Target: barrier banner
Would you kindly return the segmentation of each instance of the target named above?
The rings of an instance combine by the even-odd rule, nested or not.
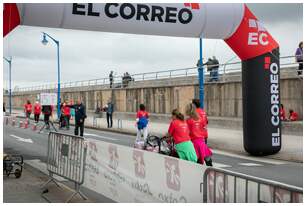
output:
[[[196,203],[203,202],[203,195],[200,190],[200,185],[203,180],[203,174],[205,170],[205,166],[167,156],[162,156],[159,154],[136,149],[129,147],[88,139],[88,153],[86,161],[85,176],[84,186],[113,200],[119,202],[165,202],[170,203],[183,202],[181,203],[191,202]]]
[[[57,105],[57,94],[55,93],[41,93],[40,96],[40,101],[41,105]]]

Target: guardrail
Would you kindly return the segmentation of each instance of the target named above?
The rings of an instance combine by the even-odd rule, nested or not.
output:
[[[74,183],[75,187],[75,192],[68,198],[66,202],[69,202],[77,193],[84,199],[88,199],[80,190],[80,186],[84,183],[85,165],[86,156],[87,150],[87,146],[85,145],[84,138],[67,134],[60,133],[54,132],[50,132],[48,138],[47,161],[47,169],[49,173],[49,180],[41,187],[44,188],[51,182],[53,182],[58,186],[58,184],[53,176],[54,174],[62,177]]]
[[[188,67],[190,68],[175,69],[171,70],[167,70],[155,72],[151,72],[135,74],[131,75],[131,80],[134,82],[148,80],[154,80],[166,78],[172,78],[192,76],[196,76],[198,73],[198,67]],[[110,85],[109,78],[98,78],[100,79],[81,80],[83,81],[65,82],[61,83],[61,88],[67,88],[89,86],[106,85]],[[219,64],[219,75],[225,79],[227,75],[235,76],[231,73],[241,72],[241,61],[238,62]],[[54,84],[49,84],[30,87],[16,88],[13,92],[23,92],[39,90],[48,90],[57,89],[57,83],[52,83]],[[295,60],[295,56],[284,56],[279,58],[281,61],[280,66],[282,67],[286,66],[287,67],[297,67],[298,65]],[[123,76],[113,76],[113,85],[119,87],[124,87],[123,80]],[[206,70],[205,75],[209,75],[211,73]],[[207,68],[206,66],[203,67]]]
[[[258,203],[261,202],[276,202],[280,203],[287,202],[293,203],[291,202],[303,202],[303,189],[301,188],[285,184],[269,180],[243,174],[223,169],[210,167],[205,172],[203,176],[204,180],[203,202],[220,202],[225,203],[232,202],[236,203],[237,202],[249,203],[254,202]]]

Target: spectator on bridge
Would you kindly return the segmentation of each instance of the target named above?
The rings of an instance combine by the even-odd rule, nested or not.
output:
[[[137,113],[136,117],[137,133],[136,142],[139,142],[141,139],[141,135],[143,135],[144,142],[146,143],[147,138],[148,134],[148,130],[149,114],[146,110],[145,106],[144,104],[140,104],[139,107],[139,111]]]
[[[75,110],[75,129],[74,133],[77,137],[80,129],[80,136],[83,136],[84,128],[84,122],[86,117],[87,119],[86,110],[86,109],[81,100],[79,100],[78,99],[77,104],[73,105],[69,105],[70,108],[74,108]]]
[[[35,123],[38,123],[39,121],[39,117],[41,113],[41,106],[39,102],[37,100],[34,105],[34,119]]]
[[[112,128],[113,124],[113,118],[114,106],[111,100],[109,100],[105,108],[106,113],[107,121],[108,128]]]
[[[207,128],[208,122],[207,114],[206,114],[205,110],[200,107],[200,100],[198,99],[193,99],[192,102],[195,106],[196,107],[196,111],[198,114],[200,118],[204,120],[203,122],[204,124],[203,123],[204,129],[204,136],[205,144],[207,144],[208,134]]]
[[[26,119],[27,117],[29,120],[32,110],[32,105],[30,101],[28,99],[27,102],[24,106],[24,111],[26,115]]]
[[[109,75],[110,87],[111,89],[113,86],[113,71],[111,71]]]
[[[286,121],[287,119],[286,120],[285,110],[283,104],[281,104],[280,112],[280,116],[282,121]]]
[[[289,111],[289,120],[292,121],[297,121],[298,120],[298,116],[297,112],[296,112],[291,109]]]
[[[49,125],[50,120],[50,116],[51,116],[53,111],[53,107],[50,105],[43,105],[42,108],[42,112],[44,115],[44,122],[46,126],[47,129],[50,129],[50,123]]]
[[[299,43],[299,47],[297,49],[295,55],[297,64],[298,62],[299,64],[298,71],[298,75],[302,75],[303,71],[303,41]]]
[[[172,138],[174,142],[176,151],[180,159],[189,160],[187,161],[197,162],[198,159],[193,145],[190,138],[188,126],[185,120],[184,119],[184,115],[180,113],[176,108],[172,112],[172,121],[170,124],[168,131],[167,136]]]
[[[70,122],[70,116],[71,118],[70,113],[70,108],[67,104],[67,102],[64,102],[63,105],[63,109],[62,107],[64,117],[65,125],[67,130],[69,130]]]
[[[194,148],[198,158],[198,163],[203,164],[205,160],[207,166],[212,166],[212,162],[211,157],[212,153],[205,143],[205,138],[203,137],[207,136],[207,130],[205,129],[206,121],[202,118],[200,116],[196,111],[196,108],[194,104],[190,103],[186,105],[185,112],[188,117],[189,115],[189,117],[186,121],[188,126],[190,138],[194,146]]]
[[[212,67],[211,75],[212,79],[211,77],[211,81],[218,81],[219,79],[219,70],[218,72],[219,68],[219,62],[214,55],[212,61],[212,65],[211,69]]]

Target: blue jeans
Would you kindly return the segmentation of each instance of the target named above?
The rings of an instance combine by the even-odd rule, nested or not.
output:
[[[210,73],[210,81],[218,81],[219,79],[218,69],[213,69]]]

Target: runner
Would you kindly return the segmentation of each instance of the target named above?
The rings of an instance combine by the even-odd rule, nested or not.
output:
[[[189,131],[187,123],[184,120],[184,115],[180,113],[176,108],[172,112],[172,121],[170,124],[167,135],[165,136],[172,137],[173,139],[175,144],[175,148],[177,152],[180,159],[189,160],[187,161],[197,162],[197,156],[193,145],[191,141],[190,140]]]
[[[144,142],[146,142],[148,134],[148,129],[149,113],[144,109],[146,109],[144,104],[140,104],[139,109],[139,111],[137,113],[136,118],[137,132],[136,143],[141,140],[141,135],[143,135]]]

